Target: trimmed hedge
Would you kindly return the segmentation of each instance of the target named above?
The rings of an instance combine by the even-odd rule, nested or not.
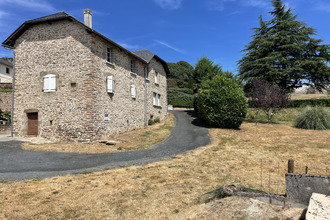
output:
[[[291,100],[286,107],[287,108],[296,108],[310,106],[319,106],[330,107],[330,99],[305,99],[303,100]],[[252,107],[253,107],[253,102],[252,104],[250,100],[249,102],[249,106]]]
[[[189,108],[193,107],[193,95],[188,93],[191,93],[191,90],[187,89],[168,89],[167,93],[168,103],[169,105],[173,105],[175,107],[189,107]]]

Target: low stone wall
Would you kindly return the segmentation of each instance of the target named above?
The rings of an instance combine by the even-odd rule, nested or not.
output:
[[[0,134],[6,134],[10,133],[11,129],[11,125],[1,125],[0,123]]]
[[[299,174],[287,173],[285,177],[286,177],[286,190],[287,200],[289,204],[299,203],[307,206],[309,203],[310,198],[313,192],[314,193],[318,193],[330,196],[330,176],[319,175],[303,174]]]
[[[11,110],[12,104],[12,92],[10,91],[0,91],[0,100],[2,100],[2,102],[0,102],[0,109],[4,111],[5,110]]]

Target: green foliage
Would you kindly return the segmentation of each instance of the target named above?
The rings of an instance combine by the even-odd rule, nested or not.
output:
[[[154,120],[155,123],[159,123],[160,122],[160,118],[158,117],[157,116]]]
[[[311,38],[316,32],[312,27],[307,27],[305,23],[296,20],[297,15],[293,15],[291,8],[287,9],[281,0],[272,0],[273,10],[269,13],[274,17],[268,22],[263,21],[262,17],[259,18],[259,27],[254,29],[253,39],[244,49],[245,54],[242,59],[238,62],[239,68],[239,74],[244,80],[249,81],[255,79],[263,79],[267,81],[278,85],[283,89],[289,91],[302,85],[302,84],[313,85],[318,89],[323,88],[330,82],[330,68],[327,64],[329,57],[327,51],[329,47],[325,45],[320,45],[322,40]]]
[[[168,104],[177,107],[192,107],[193,97],[192,93],[193,93],[191,89],[181,89],[178,88],[174,89],[168,89],[167,94],[168,100]]]
[[[153,119],[149,119],[148,121],[148,125],[154,125],[155,123]]]
[[[173,78],[169,78],[168,80],[167,78],[167,88],[177,88],[178,87],[177,83],[177,79]]]
[[[288,106],[286,107],[293,108],[301,107],[312,106],[319,106],[330,107],[330,99],[307,99],[303,100],[291,100]]]
[[[222,71],[221,66],[218,65],[213,63],[213,61],[212,61],[205,56],[202,56],[198,61],[195,66],[194,75],[193,73],[193,78],[195,81],[198,89],[203,81],[212,79],[214,76],[219,75],[223,72]]]
[[[318,106],[314,107],[310,107],[308,106],[296,119],[294,127],[303,129],[320,130],[329,130],[330,128],[330,114],[327,110],[326,108]]]
[[[239,84],[235,78],[230,78],[223,75],[217,75],[212,78],[212,80],[208,80],[202,83],[202,87],[199,91],[196,97],[197,114],[209,124],[213,126],[224,128],[232,128],[237,129],[241,124],[245,118],[247,111],[247,101],[242,88]]]
[[[194,69],[193,68],[190,64],[184,61],[180,61],[176,63],[168,63],[168,65],[171,75],[179,81],[184,81],[188,82],[192,77]]]

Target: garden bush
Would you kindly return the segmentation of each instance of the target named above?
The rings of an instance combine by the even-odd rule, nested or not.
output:
[[[297,128],[305,129],[318,130],[326,130],[330,129],[330,114],[328,110],[324,107],[318,106],[313,107],[307,106],[301,114],[296,118],[294,126]]]
[[[232,128],[237,129],[242,123],[245,118],[247,111],[247,100],[244,94],[243,88],[239,84],[235,78],[226,77],[222,75],[217,75],[210,80],[204,81],[201,88],[198,93],[196,97],[196,102],[197,112],[198,116],[205,120],[208,124],[214,126],[224,128]]]
[[[169,105],[173,105],[175,107],[192,107],[193,103],[193,96],[192,94],[188,94],[188,90],[189,92],[192,91],[188,89],[184,89],[182,92],[182,89],[177,88],[175,89],[168,89],[167,93],[168,103]]]
[[[314,99],[296,100],[291,100],[288,106],[288,107],[295,108],[310,106],[319,106],[330,107],[330,98],[328,99]]]

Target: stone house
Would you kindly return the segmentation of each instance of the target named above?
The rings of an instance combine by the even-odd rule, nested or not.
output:
[[[139,128],[146,126],[149,119],[158,117],[163,120],[167,115],[167,93],[166,78],[169,72],[166,62],[148,50],[144,50],[131,52],[103,35],[92,29],[92,12],[88,8],[84,12],[84,24],[64,11],[25,22],[2,43],[3,46],[14,50],[15,67],[14,94],[13,133],[16,136],[36,135],[50,139],[74,141],[96,141],[107,135]]]
[[[12,83],[13,71],[13,58],[0,58],[0,83]]]

